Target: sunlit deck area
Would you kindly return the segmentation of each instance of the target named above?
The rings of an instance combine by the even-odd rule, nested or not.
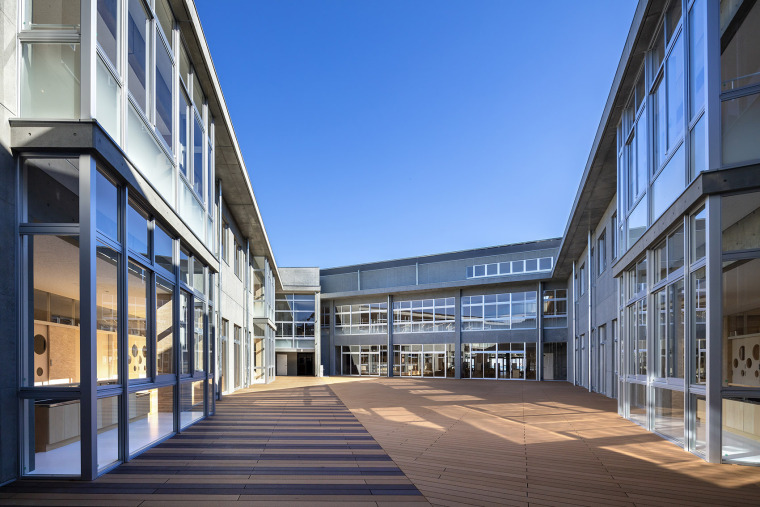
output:
[[[709,464],[616,415],[615,401],[561,382],[539,382],[451,380],[280,377],[271,385],[255,387],[227,397],[217,405],[217,415],[194,426],[94,482],[22,480],[0,489],[0,505],[218,505],[401,505],[644,505],[756,505],[760,496],[760,468]]]

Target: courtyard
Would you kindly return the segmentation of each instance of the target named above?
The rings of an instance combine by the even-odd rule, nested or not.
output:
[[[376,505],[756,505],[760,490],[760,468],[710,464],[616,415],[616,401],[563,382],[534,382],[385,378],[352,378],[279,377],[274,383],[240,391],[217,402],[217,413],[92,482],[55,480],[20,480],[0,489],[0,505],[115,505],[147,507],[173,505]]]

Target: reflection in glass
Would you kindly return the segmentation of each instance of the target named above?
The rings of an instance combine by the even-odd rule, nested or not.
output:
[[[97,247],[96,268],[96,298],[97,342],[96,351],[97,379],[99,384],[110,384],[118,382],[118,304],[119,294],[117,282],[118,278],[119,254],[111,248],[100,245]]]
[[[118,228],[118,188],[112,183],[101,173],[97,171],[96,176],[96,226],[99,231],[113,239],[119,241]]]
[[[26,221],[33,223],[79,223],[79,177],[78,158],[31,158],[25,160],[26,181]]]
[[[148,47],[148,41],[150,26],[150,20],[141,0],[128,0],[128,45],[129,49],[128,68],[128,84],[129,90],[136,103],[144,112],[148,112],[148,74],[150,57]]]
[[[690,181],[702,172],[707,171],[706,149],[705,126],[706,122],[703,116],[692,129],[689,143],[690,151]]]
[[[683,135],[684,123],[684,99],[683,95],[684,87],[684,71],[683,38],[679,35],[668,57],[666,74],[668,90],[668,150],[672,149]],[[678,2],[672,2],[672,4],[681,4]]]
[[[180,281],[191,287],[190,270],[190,255],[184,247],[180,247],[180,260],[179,264],[180,272]]]
[[[168,386],[129,394],[129,453],[132,454],[169,435],[174,432],[174,418],[173,414],[174,402],[174,386]]]
[[[139,378],[145,378],[149,376],[148,363],[147,314],[149,291],[149,271],[130,261],[128,271],[128,355],[127,360],[130,379]]]
[[[156,129],[159,135],[170,149],[173,147],[172,137],[173,129],[173,88],[172,84],[173,66],[171,58],[168,51],[157,36],[156,55],[156,77],[155,82],[156,118]]]
[[[117,143],[120,143],[121,124],[120,120],[121,116],[121,88],[118,82],[107,68],[100,57],[97,58],[96,82],[96,109],[97,119],[100,124]]]
[[[747,3],[749,11],[737,7],[745,7],[739,2],[721,2],[721,78],[722,84],[721,91],[728,91],[757,83],[760,79],[760,53],[749,48],[755,48],[757,35],[760,31],[760,6]],[[729,25],[734,25],[728,29]]]
[[[760,128],[760,94],[754,94],[723,101],[721,103],[722,163],[728,165],[753,160],[760,159],[760,144],[756,140],[755,132]],[[753,10],[760,11],[757,7]]]
[[[68,400],[23,400],[25,438],[23,458],[23,475],[66,475],[79,476],[81,467],[80,401],[76,399]]]
[[[706,247],[706,209],[703,207],[693,215],[690,220],[691,226],[691,261],[695,262],[704,257],[705,257]]]
[[[656,220],[669,207],[684,188],[685,184],[685,169],[684,148],[682,144],[658,176],[653,185],[653,220]]]
[[[120,396],[114,396],[106,398],[98,398],[97,403],[97,469],[101,470],[119,461],[119,414]]]
[[[118,20],[118,0],[97,0],[97,42],[114,67],[118,69],[118,29],[119,25]]]
[[[201,124],[196,117],[194,124],[193,135],[193,189],[202,201],[203,199],[203,176],[204,172],[203,161],[203,145],[204,133],[201,127]]]
[[[642,199],[636,206],[628,218],[628,236],[627,247],[629,248],[633,246],[636,242],[644,233],[647,227],[647,204],[646,199]]]
[[[703,456],[706,454],[706,437],[707,431],[706,410],[706,399],[704,396],[692,395],[692,399],[693,415],[692,415],[694,431],[694,452]]]
[[[733,251],[750,250],[760,248],[760,201],[760,193],[755,192],[723,197],[721,201],[722,237],[722,251],[726,252]]]
[[[31,268],[29,276],[33,291],[33,299],[34,325],[27,352],[34,355],[33,372],[34,385],[78,385],[80,377],[80,338],[79,245],[77,236],[55,236],[39,235],[29,237],[29,252],[31,256],[27,265]]]
[[[705,69],[704,58],[705,36],[705,11],[704,0],[696,0],[689,11],[689,28],[690,32],[689,43],[689,86],[690,120],[693,120],[704,104]]]
[[[157,375],[168,374],[174,373],[173,342],[173,290],[171,286],[161,281],[157,281],[156,286],[156,340],[157,344],[156,349],[156,369]]]
[[[628,386],[628,397],[630,409],[629,414],[630,420],[646,427],[646,386],[641,384],[631,383]]]
[[[128,247],[135,252],[150,260],[149,251],[149,219],[148,215],[138,208],[132,203],[128,206],[127,217]]]
[[[161,227],[157,224],[154,229],[154,250],[155,262],[158,266],[162,267],[171,273],[174,273],[173,264],[173,238]]]

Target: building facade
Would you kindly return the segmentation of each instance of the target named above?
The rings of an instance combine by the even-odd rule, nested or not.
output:
[[[67,476],[91,479],[214,412],[216,396],[274,378],[274,295],[281,282],[193,2],[182,0],[14,0],[1,3],[5,39],[2,108],[2,225],[0,235],[4,245],[2,297],[3,352],[14,360],[0,374],[1,434],[0,483],[26,476]]]
[[[550,280],[559,240],[557,239],[320,270],[322,339],[329,344],[322,359],[324,370],[334,375],[426,377],[479,379],[564,380],[566,376],[567,316],[567,293],[565,284]]]
[[[760,6],[749,0],[640,0],[562,238],[336,268],[278,268],[192,0],[3,0],[0,5],[5,45],[0,116],[0,240],[6,245],[0,265],[1,349],[8,360],[0,373],[0,484],[26,476],[63,476],[92,479],[212,413],[219,397],[285,374],[383,376],[539,381],[564,380],[618,400],[618,413],[711,462],[760,464],[760,144],[756,142],[760,91]]]

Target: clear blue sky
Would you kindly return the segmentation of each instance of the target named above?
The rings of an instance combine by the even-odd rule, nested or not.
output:
[[[537,2],[498,0],[196,0],[198,11],[278,265],[329,267],[481,247],[562,236],[635,9],[636,0],[555,1]]]

